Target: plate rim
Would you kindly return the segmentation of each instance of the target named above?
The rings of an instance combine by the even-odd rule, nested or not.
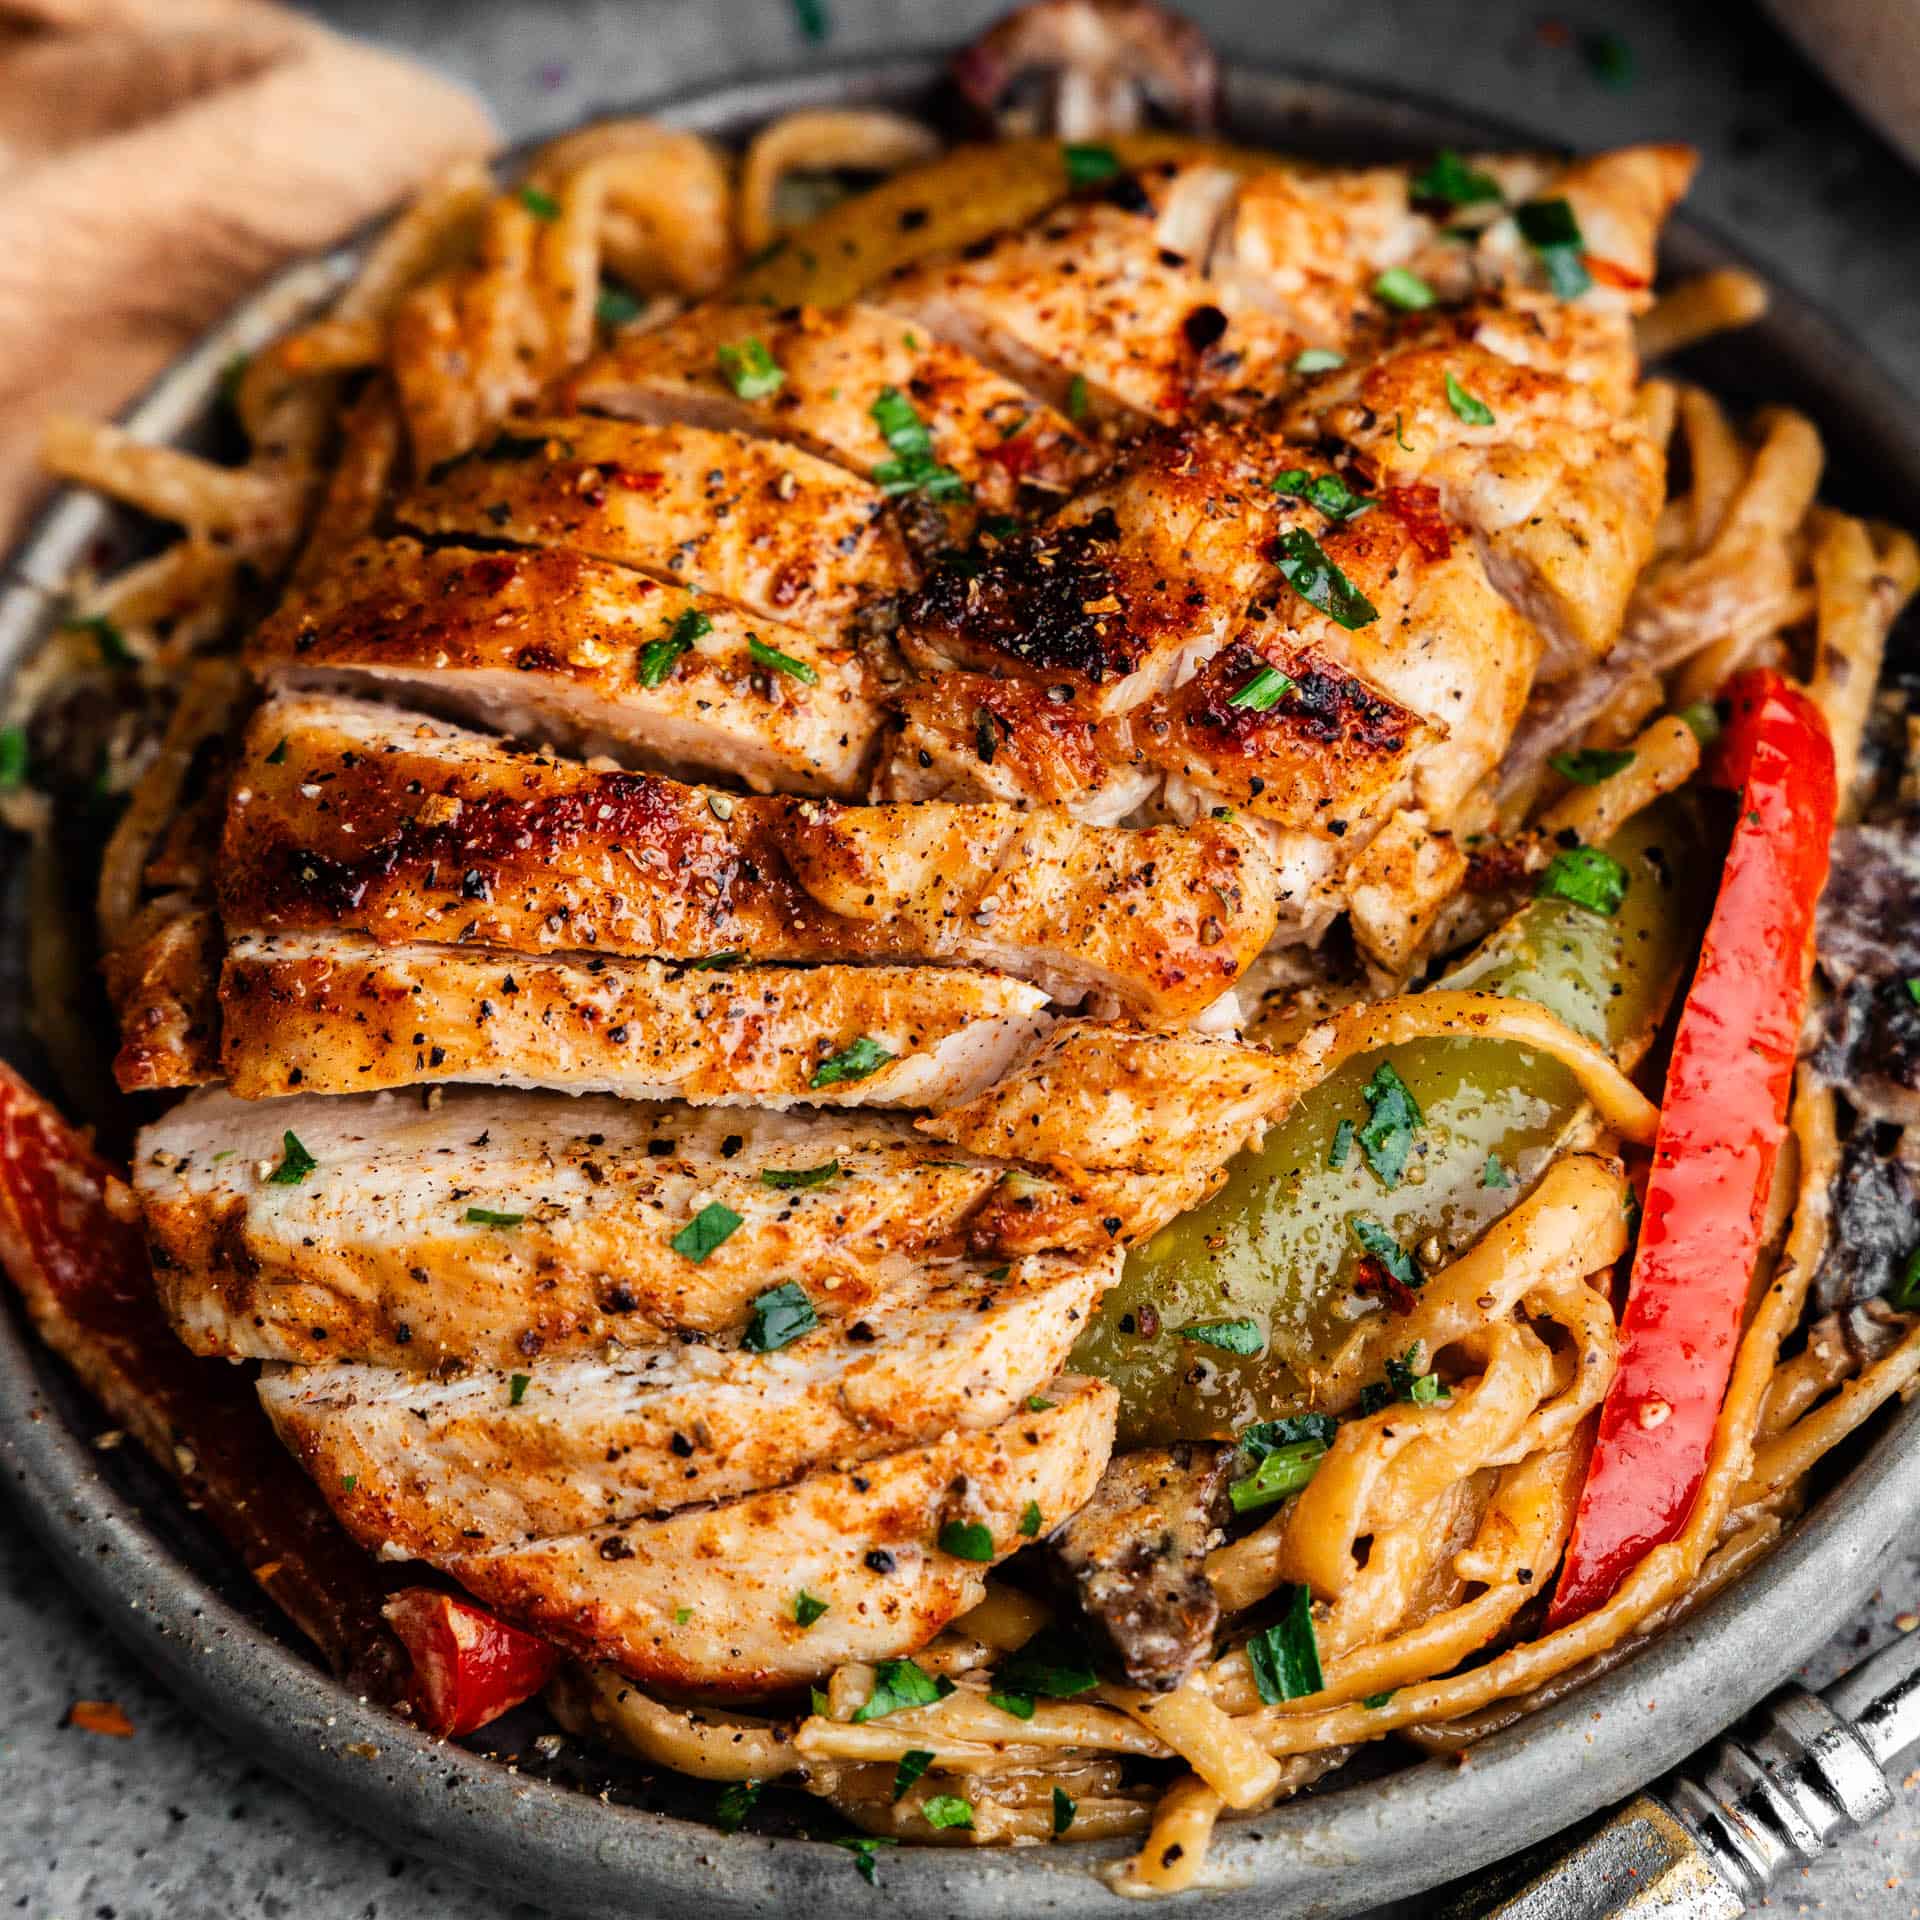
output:
[[[66,1423],[53,1377],[60,1368],[11,1299],[0,1332],[0,1464],[26,1522],[105,1625],[200,1714],[327,1809],[447,1865],[581,1915],[656,1913],[671,1920],[795,1909],[814,1896],[849,1898],[846,1853],[826,1842],[720,1834],[696,1821],[600,1801],[426,1736],[355,1696],[197,1577],[157,1532],[138,1498],[110,1482],[88,1437]],[[1324,1920],[1431,1887],[1533,1843],[1654,1779],[1750,1707],[1825,1642],[1835,1618],[1866,1596],[1920,1499],[1920,1400],[1899,1413],[1760,1565],[1615,1670],[1474,1749],[1471,1767],[1437,1759],[1222,1827],[1199,1898],[1222,1915],[1285,1912]],[[1004,1850],[889,1849],[881,1880],[902,1920],[1111,1913],[1113,1895],[1087,1869],[1131,1850],[1110,1842]],[[366,234],[276,274],[156,380],[123,419],[143,435],[177,438],[205,408],[231,355],[261,345],[340,284]],[[1844,430],[1912,503],[1920,499],[1920,410],[1838,321],[1770,272],[1779,306],[1769,325],[1796,364],[1845,352]],[[1399,89],[1356,86],[1310,68],[1227,53],[1229,115],[1331,112],[1376,127],[1383,113],[1408,140],[1538,139],[1513,126]],[[622,108],[716,128],[860,92],[879,98],[924,88],[941,70],[938,55],[886,53],[668,90]],[[11,675],[47,627],[56,582],[112,518],[99,501],[64,490],[35,517],[0,578],[0,675]],[[1689,264],[1746,256],[1710,223],[1682,214],[1665,254]]]

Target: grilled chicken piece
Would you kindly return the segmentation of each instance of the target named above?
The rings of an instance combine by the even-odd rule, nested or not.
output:
[[[1063,815],[993,807],[849,807],[797,798],[743,798],[511,752],[490,738],[350,700],[309,696],[273,702],[253,719],[226,826],[222,907],[230,933],[363,928],[385,943],[424,941],[694,958],[746,951],[759,961],[920,958],[980,964],[1031,978],[1067,998],[1094,993],[1152,1020],[1188,1020],[1224,993],[1270,938],[1276,914],[1268,865],[1244,826],[1229,820],[1142,832],[1087,828]]]
[[[1226,1483],[1234,1452],[1231,1446],[1185,1442],[1126,1453],[1112,1460],[1089,1501],[1049,1538],[1047,1553],[1058,1583],[1077,1606],[1107,1658],[1130,1687],[1170,1692],[1211,1655],[1221,1608],[1205,1573],[1205,1554],[1219,1542],[1227,1511]]]
[[[726,773],[753,788],[850,796],[857,792],[883,717],[855,652],[680,587],[564,549],[483,552],[396,539],[360,542],[319,578],[298,584],[247,642],[248,664],[274,690],[337,689],[393,698],[522,739],[679,774]]]
[[[877,489],[803,450],[765,439],[689,426],[649,426],[581,416],[520,421],[476,452],[435,469],[395,507],[397,520],[416,531],[562,548],[660,575],[763,615],[817,628],[848,621],[864,603],[908,584],[906,556],[882,515],[884,497]]]
[[[977,1266],[933,1266],[915,1273],[858,1321],[824,1325],[776,1352],[683,1345],[532,1361],[518,1374],[485,1369],[444,1378],[356,1364],[267,1371],[260,1395],[281,1436],[319,1484],[341,1490],[334,1503],[358,1535],[425,1558],[568,1533],[782,1485],[817,1467],[844,1467],[957,1430],[978,1431],[1009,1419],[1056,1374],[1100,1296],[1119,1274],[1119,1253],[1076,1259],[1040,1255],[993,1277]]]
[[[645,960],[518,957],[426,945],[381,946],[361,935],[320,933],[238,938],[228,953],[222,983],[224,1069],[233,1092],[248,1100],[291,1093],[352,1093],[433,1081],[466,1081],[719,1105],[943,1106],[981,1091],[1046,1030],[1045,994],[1029,984],[976,970],[879,966],[702,970]],[[849,1061],[864,1071],[841,1077]]]
[[[1620,417],[1597,395],[1552,372],[1510,361],[1481,340],[1480,314],[1471,308],[1406,328],[1379,357],[1314,381],[1286,413],[1286,430],[1303,441],[1350,447],[1392,499],[1432,500],[1444,517],[1472,529],[1494,587],[1539,629],[1547,645],[1539,670],[1546,679],[1561,678],[1605,655],[1617,640],[1632,586],[1649,556],[1664,492],[1664,451],[1636,419]],[[1451,396],[1457,390],[1492,413],[1490,425],[1463,418]]]
[[[1067,1375],[1049,1386],[1050,1405],[981,1432],[964,1432],[843,1471],[816,1471],[790,1486],[622,1525],[551,1537],[526,1546],[449,1555],[437,1563],[486,1604],[587,1657],[611,1662],[645,1686],[708,1695],[748,1696],[806,1682],[845,1662],[885,1657],[919,1646],[984,1596],[987,1567],[1028,1543],[1021,1522],[1037,1506],[1044,1526],[1083,1505],[1110,1453],[1118,1396],[1104,1383]],[[984,1528],[987,1559],[958,1558],[938,1545],[944,1527]],[[808,1626],[795,1617],[802,1591],[826,1606]]]
[[[1149,433],[1110,474],[1077,495],[1046,524],[987,539],[978,550],[940,567],[902,606],[900,645],[917,664],[934,669],[950,666],[1008,669],[1069,687],[1099,715],[1129,709],[1173,686],[1226,642],[1259,587],[1274,575],[1268,546],[1289,515],[1268,482],[1286,462],[1269,436],[1218,422]]]
[[[758,1296],[787,1281],[803,1287],[823,1319],[856,1319],[925,1260],[968,1251],[1003,1260],[1036,1250],[1097,1251],[1145,1238],[1206,1191],[1212,1168],[1041,1174],[928,1144],[902,1117],[870,1113],[803,1115],[454,1087],[427,1104],[392,1094],[247,1102],[215,1088],[194,1095],[139,1135],[134,1166],[163,1302],[186,1344],[201,1353],[312,1364],[346,1358],[428,1373],[449,1359],[496,1368],[593,1348],[610,1338],[637,1345],[662,1341],[669,1329],[708,1335],[739,1330]]]
[[[1079,1020],[1060,1026],[1040,1050],[971,1101],[916,1123],[920,1131],[964,1150],[1058,1168],[1163,1170],[1183,1166],[1223,1167],[1234,1154],[1257,1142],[1266,1128],[1319,1073],[1315,1061],[1213,1037],[1141,1033]]]
[[[1202,269],[1238,176],[1204,163],[1167,163],[1120,175],[1096,195],[1064,204],[1025,229],[1001,233],[953,255],[902,268],[869,297],[1006,374],[1067,414],[1132,425],[1147,419],[1171,421],[1240,392],[1262,394],[1278,385],[1303,342],[1292,329],[1230,285],[1210,280]]]
[[[568,407],[651,422],[676,422],[786,438],[897,495],[918,490],[888,430],[899,431],[903,402],[928,435],[924,458],[957,477],[980,509],[1001,514],[1017,507],[1023,488],[1065,494],[1092,469],[1094,453],[1064,418],[967,354],[879,308],[856,305],[828,311],[707,302],[664,326],[625,333],[567,383]],[[731,377],[722,356],[743,352],[772,365],[757,381],[745,366]]]
[[[220,924],[212,908],[188,892],[176,892],[146,902],[103,956],[101,966],[122,1039],[113,1062],[114,1080],[123,1093],[136,1093],[200,1085],[219,1076],[220,1029],[218,995],[222,940]]]

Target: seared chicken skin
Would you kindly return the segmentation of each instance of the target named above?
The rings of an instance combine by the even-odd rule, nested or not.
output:
[[[402,701],[524,740],[686,776],[722,772],[754,789],[851,796],[858,791],[884,716],[855,651],[684,588],[563,549],[482,552],[399,539],[355,545],[316,581],[298,583],[249,640],[245,656],[254,673],[276,691],[330,688]]]
[[[710,1335],[740,1331],[757,1296],[786,1281],[802,1287],[822,1318],[857,1318],[924,1261],[970,1252],[1003,1260],[1044,1249],[1093,1252],[1143,1239],[1210,1190],[1216,1170],[1208,1166],[1049,1172],[933,1146],[902,1117],[864,1112],[816,1115],[454,1088],[429,1107],[395,1094],[246,1102],[216,1088],[195,1095],[139,1135],[134,1168],[163,1302],[185,1342],[200,1353],[303,1363],[354,1358],[424,1372],[451,1361],[502,1368],[615,1340],[641,1345],[672,1329]]]
[[[231,1091],[248,1100],[290,1093],[352,1093],[444,1080],[723,1105],[942,1107],[980,1092],[1036,1041],[1048,1025],[1043,992],[1022,981],[973,969],[875,966],[695,968],[648,960],[503,956],[458,947],[382,946],[362,935],[241,936],[228,951],[222,979],[223,1064]]]
[[[545,953],[583,950],[700,960],[745,954],[758,961],[928,959],[985,965],[1031,977],[1072,999],[1092,993],[1156,1020],[1189,1019],[1226,992],[1271,936],[1275,910],[1268,864],[1244,826],[1225,820],[1139,833],[1083,827],[1065,816],[994,807],[846,807],[803,799],[742,797],[510,751],[491,738],[349,700],[310,696],[273,702],[254,718],[234,785],[223,850],[222,907],[229,933],[363,929],[384,943],[435,941]]]
[[[707,1344],[625,1347],[443,1377],[355,1363],[267,1371],[260,1395],[281,1434],[321,1485],[344,1489],[334,1504],[360,1535],[422,1557],[567,1533],[782,1485],[813,1469],[851,1465],[952,1431],[987,1429],[1013,1417],[1057,1372],[1101,1295],[1119,1274],[1118,1252],[1080,1258],[1037,1256],[1002,1270],[950,1263],[916,1271],[857,1320],[824,1322],[776,1352]]]

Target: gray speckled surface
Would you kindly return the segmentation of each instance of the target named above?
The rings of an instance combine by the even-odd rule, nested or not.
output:
[[[1908,387],[1920,387],[1920,239],[1915,180],[1796,57],[1758,13],[1725,4],[1684,9],[1626,0],[1555,19],[1522,0],[1288,0],[1281,30],[1271,0],[1192,6],[1229,47],[1286,45],[1286,58],[1349,79],[1374,78],[1526,123],[1545,136],[1584,146],[1642,136],[1691,138],[1708,154],[1694,203],[1779,274],[1828,305]],[[12,1515],[0,1510],[0,1653],[11,1680],[0,1700],[0,1909],[49,1920],[448,1920],[534,1916],[509,1888],[481,1888],[396,1856],[259,1772],[129,1662],[48,1573]],[[809,56],[786,0],[582,0],[546,5],[415,0],[332,0],[316,9],[340,25],[425,55],[485,93],[510,135],[524,135],[649,92],[666,70],[687,81],[745,67],[774,70]],[[1775,1893],[1774,1911],[1920,1917],[1920,1802],[1909,1795],[1881,1825]],[[952,39],[999,9],[970,0],[829,0],[838,22],[833,47]],[[1818,1685],[1893,1630],[1895,1617],[1920,1606],[1920,1556],[1906,1558],[1860,1620],[1835,1622],[1835,1640],[1809,1677]],[[1600,84],[1579,49],[1584,31],[1617,33],[1634,54],[1635,84],[1623,90]],[[83,1734],[61,1726],[75,1698],[116,1700],[136,1725],[128,1741]]]

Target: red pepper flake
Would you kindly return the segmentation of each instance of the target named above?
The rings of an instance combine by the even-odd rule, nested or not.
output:
[[[1451,553],[1451,530],[1441,511],[1437,489],[1430,485],[1418,484],[1412,486],[1387,488],[1382,497],[1385,510],[1403,525],[1424,557],[1434,561],[1445,560]]]
[[[631,491],[647,495],[657,494],[665,487],[665,476],[660,470],[643,470],[610,464],[604,464],[598,469],[606,479]]]
[[[1624,290],[1634,291],[1646,288],[1650,283],[1647,278],[1620,264],[1592,254],[1582,256],[1590,275],[1598,283]]]
[[[80,1699],[72,1702],[62,1724],[87,1733],[116,1738],[131,1738],[135,1732],[134,1723],[116,1702]]]
[[[982,450],[982,457],[1000,466],[1016,481],[1022,479],[1033,467],[1038,457],[1038,449],[1032,434],[1022,432],[1009,439]]]
[[[1357,1263],[1354,1290],[1360,1295],[1378,1294],[1387,1308],[1398,1316],[1411,1314],[1416,1303],[1413,1291],[1395,1276],[1376,1257],[1366,1256]]]

